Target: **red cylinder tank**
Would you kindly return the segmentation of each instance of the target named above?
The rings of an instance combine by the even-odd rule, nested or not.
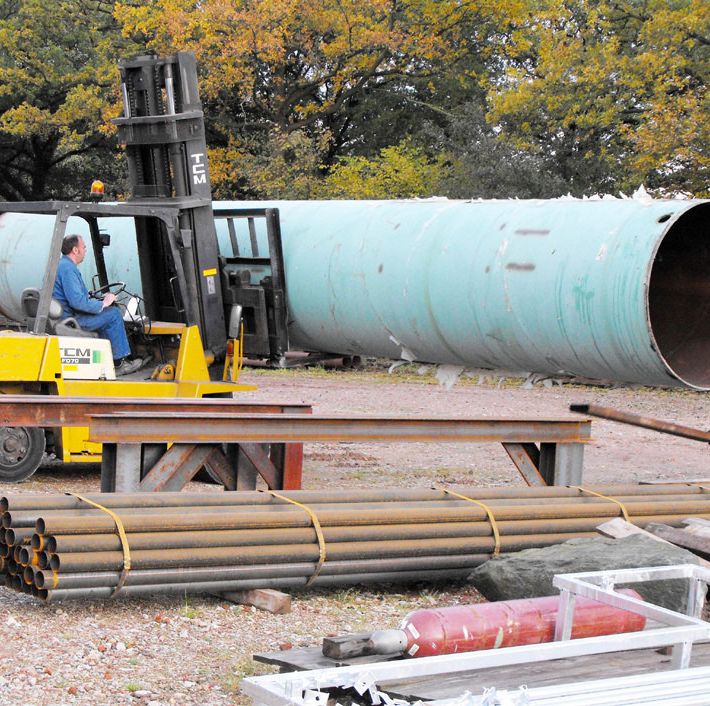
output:
[[[417,610],[406,615],[400,628],[406,636],[406,655],[419,657],[549,642],[554,639],[555,626],[560,596],[546,597]],[[645,617],[582,597],[576,597],[571,638],[579,638],[638,631],[645,627]],[[620,593],[642,599],[637,592],[624,588]]]

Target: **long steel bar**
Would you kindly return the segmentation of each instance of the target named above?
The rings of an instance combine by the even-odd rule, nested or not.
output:
[[[275,527],[302,527],[311,525],[311,517],[301,509],[275,508],[273,512],[254,512],[247,509],[227,510],[222,513],[194,511],[190,513],[174,514],[149,513],[141,514],[125,514],[123,521],[126,532],[138,531],[142,532],[168,530],[223,529]],[[411,522],[431,522],[488,521],[485,509],[471,503],[453,504],[449,507],[429,507],[423,502],[421,508],[398,508],[372,509],[349,506],[339,510],[325,510],[317,514],[321,526],[345,525],[358,526],[375,524],[390,525]],[[619,516],[619,507],[614,503],[589,505],[571,503],[558,505],[543,504],[534,506],[520,505],[498,506],[495,510],[496,520],[554,519],[588,517],[606,518]],[[99,534],[113,531],[115,523],[109,515],[76,518],[47,513],[37,519],[36,527],[39,534]],[[692,502],[635,503],[633,509],[638,515],[661,514],[676,514],[684,517],[707,513],[710,506],[710,497]]]
[[[127,596],[137,596],[165,592],[188,593],[210,593],[259,588],[285,588],[304,587],[308,581],[307,577],[289,577],[285,578],[273,578],[226,581],[192,582],[173,584],[159,584],[135,586],[125,586],[120,593]],[[310,584],[317,587],[324,587],[346,585],[352,586],[367,583],[416,583],[422,581],[422,570],[414,571],[386,571],[374,573],[335,575],[320,575]],[[113,592],[113,587],[97,587],[88,589],[44,590],[40,589],[38,597],[47,602],[54,602],[84,598],[110,598]],[[470,574],[471,567],[460,569],[447,569],[427,571],[426,579],[433,582],[463,580]]]
[[[242,491],[237,493],[216,492],[212,493],[166,492],[158,495],[113,493],[109,494],[87,494],[87,498],[110,508],[141,508],[246,505],[266,505],[283,504],[283,501],[267,493],[256,491]],[[444,488],[389,488],[287,491],[287,496],[307,504],[324,503],[430,501],[451,499]],[[449,489],[480,500],[515,498],[539,498],[547,501],[551,498],[580,498],[599,499],[594,496],[586,496],[578,488],[558,487],[485,487],[453,485]],[[654,485],[618,484],[590,486],[590,490],[613,498],[639,496],[650,500],[659,495],[707,495],[706,491],[696,485],[660,484]],[[12,494],[0,497],[0,511],[86,509],[86,504],[78,498],[70,495]]]
[[[125,585],[153,585],[161,583],[188,583],[218,580],[240,580],[270,578],[283,578],[311,576],[316,565],[312,562],[290,562],[277,565],[223,565],[216,571],[214,567],[183,567],[164,569],[131,570],[126,576]],[[323,576],[390,572],[418,570],[423,573],[433,570],[472,568],[488,560],[488,554],[435,556],[337,561],[329,561],[324,564],[319,575]],[[91,571],[83,572],[62,573],[57,578],[57,587],[65,589],[115,586],[120,578],[120,571]],[[51,570],[38,569],[35,579],[39,588],[50,588],[56,580]]]
[[[303,528],[247,530],[192,531],[127,533],[128,541],[132,549],[167,549],[282,544],[317,541],[314,529]],[[384,527],[376,525],[357,527],[322,527],[325,542],[362,541],[441,538],[482,537],[490,536],[493,532],[487,522],[453,522],[441,523],[406,524]],[[117,551],[122,549],[119,537],[115,534],[77,535],[52,535],[45,537],[37,535],[33,526],[19,536],[20,541],[26,537],[31,538],[33,548],[39,550],[45,549],[51,553],[64,552]],[[593,532],[600,521],[596,518],[553,520],[504,521],[497,523],[501,534],[532,534],[543,535],[564,532]],[[634,517],[634,524],[641,527],[650,522],[681,523],[677,515],[650,515],[642,517]],[[13,538],[23,531],[12,529]],[[17,543],[8,541],[9,545]]]
[[[296,561],[317,561],[319,556],[319,545],[315,542],[300,544],[287,544],[241,547],[193,548],[165,550],[137,550],[131,552],[131,567],[137,569],[175,568],[186,565],[219,567],[225,565],[280,564]],[[479,554],[492,553],[495,545],[493,537],[477,538],[444,538],[440,539],[343,542],[332,542],[328,544],[327,555],[331,560],[338,561],[385,558],[405,558],[419,555],[436,556],[470,553]],[[39,559],[41,568],[49,568],[55,571],[73,572],[94,571],[119,571],[123,565],[124,556],[122,551],[107,552],[82,552],[45,555]],[[556,544],[575,538],[596,536],[594,532],[538,535],[515,535],[501,537],[501,551],[510,552]]]
[[[33,395],[1,395],[0,400],[0,426],[39,426],[43,427],[64,426],[88,426],[90,415],[133,412],[138,413],[150,411],[168,415],[180,412],[188,412],[196,414],[208,413],[235,412],[251,414],[274,414],[286,409],[293,412],[300,410],[307,412],[311,410],[311,405],[293,404],[242,402],[232,399],[201,398],[197,399],[175,398],[117,398],[69,397]]]
[[[61,427],[88,427],[91,413],[137,413],[151,411],[166,415],[188,412],[195,414],[227,412],[253,415],[286,413],[293,414],[308,414],[313,410],[309,404],[245,403],[231,399],[141,398],[115,398],[3,395],[0,399],[0,426]],[[149,445],[122,446],[119,459],[115,446],[108,445],[104,450],[102,468],[102,491],[119,490],[126,492],[171,488],[180,489],[199,469],[194,466],[195,454],[191,456],[192,466],[187,462],[176,467],[163,465],[142,485],[141,478],[157,464],[161,454],[155,446],[149,451]],[[256,470],[267,478],[270,487],[292,489],[301,487],[303,444],[276,445],[271,448],[271,455]],[[209,465],[226,487],[233,489],[242,482],[246,472],[245,464],[239,460],[239,450],[230,445],[227,450],[237,460],[230,468],[226,463],[216,465],[220,459],[212,453]],[[256,487],[256,477],[251,480],[251,487]]]
[[[158,413],[127,413],[119,415],[90,415],[90,440],[113,443],[166,442],[202,443],[245,442],[269,443],[302,441],[331,442],[373,441],[444,442],[535,442],[586,443],[590,440],[591,424],[590,420],[551,420],[431,418],[408,418],[385,416],[264,415],[259,417],[234,414],[202,414],[177,412],[166,415]]]
[[[555,516],[562,523],[567,516],[577,523],[583,518],[600,518],[619,513],[618,505],[602,499],[581,497],[576,499],[552,498],[542,504],[534,499],[491,499],[486,502],[501,523],[503,515],[517,509],[525,526],[540,519],[540,512],[546,517]],[[466,522],[470,518],[458,519],[453,514],[472,507],[470,501],[455,499],[441,501],[386,503],[313,503],[308,506],[320,517],[338,517],[338,513],[351,511],[364,512],[371,518],[387,517],[390,512],[395,513],[398,519],[412,513],[412,517],[419,517],[421,512],[442,514],[434,521],[448,524]],[[695,509],[695,516],[707,515],[710,510],[710,498],[701,496],[656,496],[651,504],[642,498],[616,497],[618,501],[623,502],[629,516],[635,523],[652,521],[661,516],[671,519],[671,523],[680,526],[683,516]],[[220,517],[228,513],[242,513],[269,518],[296,517],[297,511],[292,503],[282,502],[271,505],[200,506],[192,509],[202,516]],[[25,510],[14,512],[3,512],[0,521],[9,542],[18,528],[31,528],[37,524],[38,511]],[[80,522],[106,518],[104,511],[91,509],[73,510],[46,510],[41,513],[44,522],[52,524],[61,519]],[[150,516],[170,527],[174,521],[181,521],[185,514],[180,507],[150,508]],[[145,519],[148,515],[147,508],[114,508],[122,518]],[[580,508],[579,514],[569,513],[574,506]],[[384,525],[391,524],[385,518]]]
[[[710,432],[669,422],[626,412],[607,407],[591,404],[574,404],[570,406],[570,411],[653,430],[677,436],[710,443]]]

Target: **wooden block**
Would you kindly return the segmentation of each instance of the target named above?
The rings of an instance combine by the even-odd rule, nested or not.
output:
[[[600,525],[596,528],[598,532],[607,536],[618,539],[638,534],[645,535],[657,541],[665,543],[671,543],[663,539],[620,518],[615,518]]]
[[[274,589],[255,589],[248,591],[237,591],[220,593],[220,597],[235,603],[254,606],[259,609],[275,614],[286,614],[291,612],[291,599],[290,595]]]
[[[657,541],[664,543],[674,544],[670,541],[638,527],[620,518],[615,518],[600,525],[596,528],[600,533],[613,538],[621,538],[636,534],[643,534]],[[710,569],[710,561],[699,556],[700,565]]]
[[[697,525],[689,525],[685,527],[684,526],[683,531],[689,534],[710,539],[710,527],[706,527]]]
[[[322,652],[324,656],[336,659],[342,659],[352,657],[362,656],[372,654],[368,647],[368,643],[371,633],[363,633],[349,634],[332,637],[327,637],[323,639]]]
[[[706,536],[710,537],[710,521],[702,518],[687,518],[681,521],[686,525],[685,531],[702,536]]]
[[[710,538],[698,536],[681,529],[674,528],[660,523],[650,523],[647,525],[648,531],[674,544],[690,550],[696,553],[700,553],[706,557],[710,556]]]

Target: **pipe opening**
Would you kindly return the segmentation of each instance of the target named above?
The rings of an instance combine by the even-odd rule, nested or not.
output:
[[[707,230],[710,219],[710,204],[700,204],[687,211],[670,227],[658,249],[651,271],[649,287],[649,316],[651,329],[659,351],[671,372],[688,385],[698,388],[710,388],[710,235]]]

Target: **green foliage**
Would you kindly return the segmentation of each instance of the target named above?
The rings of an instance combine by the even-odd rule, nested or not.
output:
[[[542,198],[558,196],[567,192],[567,185],[557,172],[555,162],[544,155],[535,154],[515,146],[504,139],[487,123],[482,102],[477,100],[459,106],[456,112],[443,124],[428,123],[424,125],[420,139],[426,140],[436,151],[445,156],[439,187],[439,194],[451,198]]]
[[[318,191],[318,196],[322,198],[361,199],[370,199],[424,197],[436,195],[442,178],[443,164],[439,161],[433,161],[420,149],[403,142],[396,146],[383,148],[377,156],[372,158],[361,156],[342,158],[331,170]]]
[[[231,137],[226,148],[217,148],[210,152],[211,172],[215,196],[219,198],[229,198],[238,193],[252,198],[306,199],[315,197],[321,175],[321,160],[328,147],[330,136],[326,133],[319,135],[301,130],[285,132],[274,128],[262,142],[240,140],[238,136]]]
[[[707,88],[710,59],[710,4],[705,0],[395,0],[157,0],[148,3],[135,0],[0,0],[0,154],[4,167],[0,180],[0,200],[83,197],[92,178],[100,177],[113,192],[123,192],[124,168],[109,119],[120,113],[117,60],[147,50],[168,53],[183,49],[195,51],[199,62],[214,191],[217,198],[387,198],[440,195],[459,198],[536,197],[634,190],[641,183],[658,195],[679,192],[708,195],[710,104]]]
[[[0,182],[0,197],[8,199],[36,199],[85,193],[92,178],[101,175],[106,181],[116,177],[117,172],[110,149],[110,129],[106,127],[108,119],[114,114],[111,98],[117,90],[116,45],[120,38],[119,29],[112,16],[113,3],[99,0],[60,0],[49,5],[39,0],[0,1],[0,154],[4,167]],[[96,157],[100,154],[101,168],[99,173],[88,174],[87,167],[97,167]]]
[[[271,175],[275,181],[272,193],[309,195],[322,167],[326,172],[340,157],[359,155],[376,158],[380,150],[399,144],[409,131],[416,132],[422,99],[448,101],[449,95],[438,94],[437,88],[474,80],[481,62],[474,61],[491,28],[506,20],[520,2],[465,0],[410,0],[407,4],[390,0],[304,0],[294,3],[265,0],[157,0],[153,3],[118,2],[117,14],[127,33],[157,51],[194,50],[203,72],[202,91],[210,121],[214,155],[221,167],[212,173],[219,194],[248,195],[262,194]]]
[[[634,188],[643,182],[660,192],[678,190],[698,194],[707,193],[708,159],[708,111],[707,82],[710,63],[710,5],[704,0],[628,0],[624,2],[608,0],[549,0],[537,6],[526,20],[517,26],[506,49],[506,70],[499,90],[491,92],[493,109],[491,118],[502,125],[513,143],[543,155],[553,155],[573,193]]]

